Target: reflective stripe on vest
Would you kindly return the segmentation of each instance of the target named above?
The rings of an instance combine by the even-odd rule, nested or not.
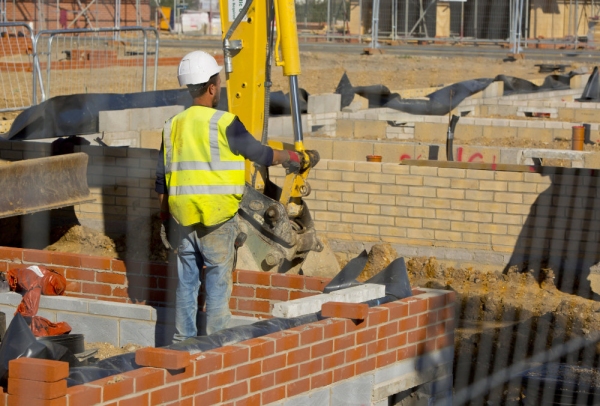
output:
[[[243,157],[233,153],[229,148],[225,132],[227,127],[235,118],[233,114],[199,106],[193,106],[168,121],[163,129],[164,159],[170,211],[177,221],[184,226],[199,223],[209,226],[218,224],[231,218],[237,212],[245,184],[245,161]]]

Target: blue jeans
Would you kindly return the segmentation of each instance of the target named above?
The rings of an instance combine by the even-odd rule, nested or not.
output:
[[[201,226],[180,227],[181,241],[178,247],[177,259],[178,281],[176,293],[176,309],[174,343],[197,335],[197,328],[198,298],[201,281],[201,269],[206,266],[205,277],[207,328],[207,334],[211,334],[227,327],[231,314],[229,307],[229,301],[232,290],[232,270],[234,258],[234,242],[238,232],[238,219],[237,215],[217,227],[205,228]]]

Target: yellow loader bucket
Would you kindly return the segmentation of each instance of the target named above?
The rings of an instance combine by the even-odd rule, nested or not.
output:
[[[15,216],[63,207],[93,201],[87,185],[87,170],[88,156],[83,152],[64,155],[11,162],[0,162],[0,218]]]

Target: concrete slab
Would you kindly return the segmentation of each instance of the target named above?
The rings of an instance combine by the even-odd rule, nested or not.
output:
[[[114,303],[102,301],[93,301],[89,303],[89,313],[95,315],[99,315],[122,318],[126,318],[140,320],[145,320],[150,321],[152,318],[152,307],[150,306],[133,304],[119,303]]]
[[[41,309],[42,308],[54,310],[74,312],[81,313],[87,313],[88,311],[89,300],[77,298],[61,296],[41,296],[39,305]]]
[[[118,347],[119,341],[119,335],[114,333],[118,331],[119,325],[118,320],[114,318],[66,313],[59,312],[57,315],[57,321],[66,321],[72,328],[72,334],[84,334],[86,342],[107,342]]]
[[[345,380],[331,388],[331,405],[357,405],[368,405],[371,401],[371,394],[373,387],[373,374],[366,374],[353,379]]]
[[[341,290],[327,294],[322,294],[305,298],[298,299],[286,302],[275,303],[273,308],[272,315],[276,317],[284,317],[289,318],[317,312],[321,310],[322,304],[333,301],[351,303],[359,303],[385,296],[385,285],[365,284],[363,285]]]

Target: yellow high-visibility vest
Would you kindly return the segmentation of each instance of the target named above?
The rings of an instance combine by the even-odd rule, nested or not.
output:
[[[174,117],[165,124],[163,132],[165,175],[170,213],[180,225],[187,226],[199,223],[207,227],[219,224],[230,219],[237,213],[245,185],[245,159],[240,155],[236,155],[230,150],[225,131],[235,118],[233,114],[201,106],[192,106]]]

